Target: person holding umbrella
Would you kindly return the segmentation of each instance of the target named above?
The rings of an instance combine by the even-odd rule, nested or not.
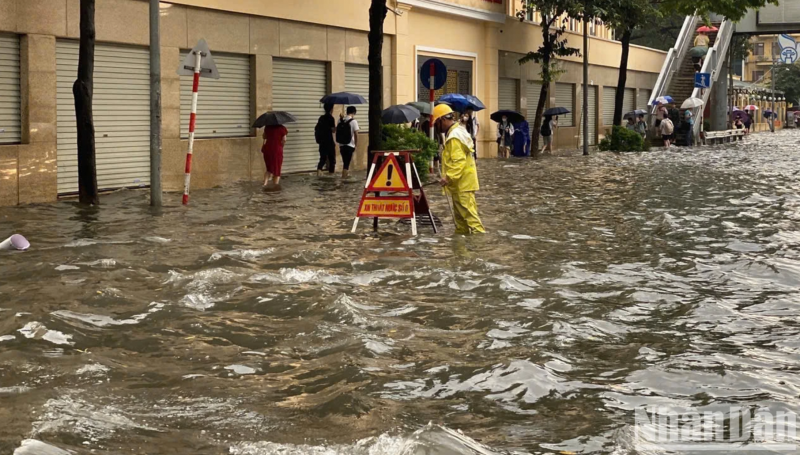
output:
[[[453,214],[457,234],[464,234],[485,233],[485,229],[479,217],[475,194],[479,189],[476,164],[473,157],[472,140],[466,129],[459,124],[456,114],[448,104],[441,104],[435,107],[433,114],[433,119],[446,134],[445,143],[442,155],[442,171],[440,183],[452,197],[453,203]]]
[[[264,128],[263,136],[262,152],[266,168],[263,186],[266,188],[270,187],[270,179],[274,187],[279,187],[283,157],[283,150],[287,139],[288,131],[283,124],[296,122],[296,118],[287,112],[281,111],[268,112],[259,117],[253,124],[254,128]]]

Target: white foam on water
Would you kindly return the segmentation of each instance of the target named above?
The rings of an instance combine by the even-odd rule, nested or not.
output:
[[[511,237],[512,239],[521,240],[532,240],[535,238],[529,235],[524,235],[518,234],[520,235],[514,235]]]
[[[13,335],[3,335],[1,336],[0,337],[0,342],[11,341],[16,339],[17,338]]]
[[[246,260],[256,260],[263,256],[270,254],[274,252],[274,248],[269,248],[265,249],[259,250],[248,249],[242,250],[222,251],[213,253],[208,260],[208,262],[217,261],[225,257]]]
[[[71,451],[66,451],[59,448],[34,439],[23,440],[19,448],[15,449],[13,455],[70,455],[76,453]]]
[[[256,274],[249,278],[249,282],[254,283],[260,283],[297,284],[315,283],[324,284],[333,284],[342,282],[340,277],[329,273],[325,271],[309,270],[305,270],[293,268],[281,268],[277,274],[273,273]]]
[[[16,395],[26,393],[34,389],[30,387],[22,386],[11,386],[7,387],[0,387],[0,395]]]
[[[76,266],[70,265],[60,265],[54,268],[56,269],[54,270],[59,271],[79,270],[81,268]]]
[[[385,433],[375,437],[366,438],[349,445],[304,445],[282,444],[263,441],[259,442],[243,442],[232,445],[228,450],[228,455],[497,455],[497,453],[460,432],[441,426],[430,424],[408,436],[391,435]]]
[[[504,275],[498,278],[501,280],[500,287],[503,291],[522,292],[533,291],[536,287],[540,286],[535,281],[518,278],[510,275]]]
[[[125,319],[116,319],[108,316],[100,315],[79,313],[67,310],[60,310],[50,313],[54,316],[63,319],[72,320],[76,320],[98,327],[104,327],[128,325],[133,325],[137,324],[145,319],[150,315],[163,309],[165,304],[157,302],[153,302],[149,304],[150,309],[145,313],[137,314]]]
[[[385,354],[393,350],[394,341],[390,339],[380,339],[371,335],[367,335],[362,338],[366,349],[376,354]]]
[[[108,258],[106,259],[99,259],[94,261],[78,263],[78,264],[93,267],[108,268],[112,268],[117,265],[117,261],[113,259]]]
[[[147,236],[149,237],[145,237],[142,239],[148,242],[163,244],[171,242],[173,240],[165,238],[156,236]]]
[[[59,345],[72,345],[71,340],[73,336],[70,334],[65,334],[61,332],[47,329],[45,325],[37,321],[33,321],[28,323],[22,328],[17,331],[29,339],[44,340]]]
[[[231,294],[215,295],[212,293],[217,285],[231,284],[243,276],[243,275],[233,272],[223,268],[213,268],[189,274],[184,274],[171,270],[165,284],[178,284],[188,281],[185,287],[189,292],[180,301],[181,304],[187,307],[201,311],[204,311],[213,307],[218,302],[229,298]]]
[[[104,376],[112,369],[104,365],[97,363],[92,364],[88,364],[83,366],[76,371],[76,375]]]

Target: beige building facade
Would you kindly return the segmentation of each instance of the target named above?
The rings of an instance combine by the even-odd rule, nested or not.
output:
[[[191,83],[176,73],[183,55],[202,37],[208,42],[223,75],[218,83],[202,80],[192,175],[193,188],[208,188],[236,181],[262,179],[264,169],[258,132],[248,126],[261,113],[272,109],[293,111],[302,121],[291,126],[286,148],[286,172],[311,171],[316,165],[313,124],[322,111],[317,99],[325,93],[347,90],[366,94],[367,39],[369,0],[177,0],[161,3],[163,185],[166,191],[182,189]],[[75,121],[70,91],[78,58],[75,52],[79,35],[79,0],[0,0],[0,125],[0,192],[0,205],[50,202],[76,192]],[[500,108],[516,108],[528,114],[539,73],[534,64],[519,65],[518,58],[541,43],[541,30],[534,24],[516,19],[515,0],[389,0],[392,10],[385,21],[384,62],[384,105],[405,103],[421,97],[417,73],[419,62],[429,57],[441,57],[460,70],[457,89],[476,95],[488,106],[478,117],[483,127],[478,146],[482,158],[496,155],[494,127],[487,114]],[[97,40],[94,107],[98,150],[98,179],[103,189],[149,185],[148,2],[141,0],[97,0]],[[593,126],[593,142],[608,128],[609,93],[616,84],[620,47],[601,26],[595,30],[589,46],[592,112],[586,112]],[[581,90],[580,57],[563,60],[564,73],[550,92],[549,106],[564,105],[574,111],[556,138],[558,148],[574,148],[578,145]],[[666,53],[637,47],[631,50],[626,107],[646,104]],[[358,113],[365,130],[355,162],[360,169],[366,166],[366,106]],[[566,35],[573,46],[582,47],[579,27]]]

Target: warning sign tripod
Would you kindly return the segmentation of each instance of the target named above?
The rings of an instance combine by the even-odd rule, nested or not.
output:
[[[429,205],[417,170],[412,158],[412,154],[418,151],[380,151],[374,153],[367,180],[359,205],[358,212],[351,232],[355,233],[360,218],[374,218],[373,228],[377,231],[379,218],[410,219],[412,231],[412,235],[417,235],[416,213],[425,214],[430,220],[434,233],[439,233]],[[404,173],[398,161],[399,156],[404,162]],[[380,158],[384,158],[379,170],[375,171]],[[419,189],[419,195],[414,195],[414,188]]]

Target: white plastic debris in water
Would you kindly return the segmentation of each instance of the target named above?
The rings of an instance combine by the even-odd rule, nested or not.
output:
[[[21,446],[14,451],[13,455],[70,455],[74,452],[69,452],[34,439],[22,440]]]
[[[72,335],[53,330],[49,330],[42,323],[35,321],[29,323],[17,331],[27,338],[32,339],[40,339],[59,345],[70,345],[74,344],[70,340],[72,339]]]
[[[226,370],[232,371],[236,374],[241,375],[248,375],[255,374],[257,370],[251,367],[246,366],[244,365],[236,364],[234,365],[230,365],[225,367]]]
[[[19,250],[23,251],[28,249],[30,246],[30,244],[26,238],[19,234],[15,234],[0,243],[0,250]]]

